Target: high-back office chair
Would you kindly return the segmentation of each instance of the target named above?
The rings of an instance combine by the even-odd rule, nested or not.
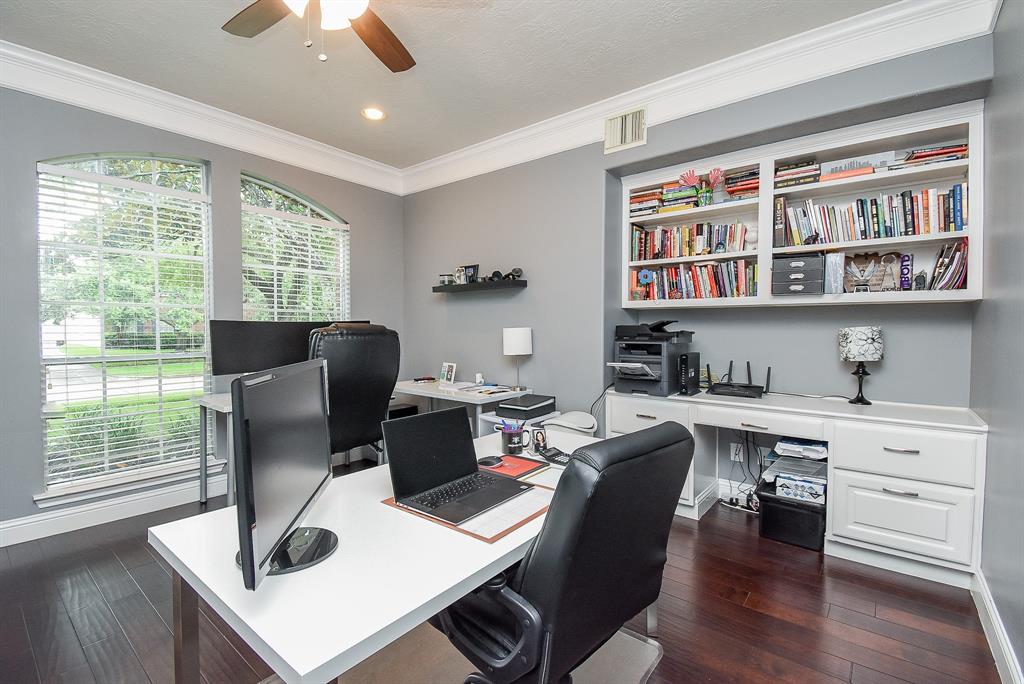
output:
[[[541,531],[514,574],[498,576],[430,620],[482,672],[468,676],[465,684],[542,684],[571,681],[569,674],[607,641],[627,620],[654,605],[659,595],[670,526],[693,457],[694,441],[688,430],[677,423],[671,422],[578,449],[560,479]]]
[[[350,449],[366,445],[372,446],[380,456],[383,452],[378,444],[382,439],[381,422],[387,419],[389,403],[398,377],[400,357],[400,346],[398,333],[383,326],[364,323],[341,323],[311,333],[309,354],[311,358],[323,358],[327,360],[328,387],[330,406],[329,423],[332,453],[345,453],[347,462]]]

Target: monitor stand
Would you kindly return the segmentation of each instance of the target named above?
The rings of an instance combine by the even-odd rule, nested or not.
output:
[[[324,560],[334,552],[338,545],[338,536],[326,528],[300,527],[281,543],[274,552],[269,563],[269,576],[279,575],[297,571],[314,565]],[[239,568],[241,567],[240,551],[236,556],[235,561]]]

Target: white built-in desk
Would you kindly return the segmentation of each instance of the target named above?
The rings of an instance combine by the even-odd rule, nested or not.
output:
[[[690,428],[697,444],[693,464],[676,513],[698,520],[719,498],[718,435],[720,428],[762,434],[823,440],[829,443],[828,484],[826,507],[825,553],[966,587],[980,564],[987,426],[971,409],[883,402],[865,406],[854,405],[842,399],[816,398],[772,394],[756,399],[708,395],[655,397],[607,392],[606,436],[624,434],[672,419]]]

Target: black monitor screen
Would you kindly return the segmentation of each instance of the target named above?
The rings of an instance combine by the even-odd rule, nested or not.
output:
[[[331,321],[256,321],[210,320],[211,371],[213,375],[228,375],[255,372],[301,362],[309,358],[309,334],[314,329],[331,325]]]
[[[470,474],[478,470],[475,452],[467,414],[464,408],[453,408],[383,422],[382,428],[395,498],[402,499]]]
[[[236,439],[236,477],[243,572],[248,570],[254,573],[253,584],[267,571],[267,561],[282,540],[294,530],[332,476],[324,360],[317,359],[240,377],[232,382],[233,416]]]

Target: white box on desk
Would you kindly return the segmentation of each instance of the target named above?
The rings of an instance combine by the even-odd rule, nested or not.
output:
[[[776,494],[782,497],[821,504],[825,504],[826,482],[819,478],[809,478],[783,473],[778,473],[775,478]]]

